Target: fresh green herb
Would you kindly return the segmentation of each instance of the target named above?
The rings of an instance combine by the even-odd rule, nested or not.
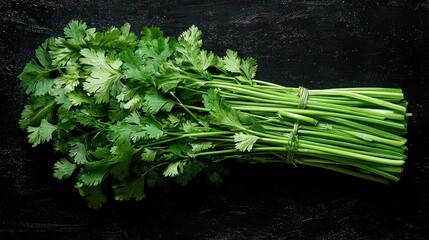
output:
[[[281,163],[319,167],[382,183],[398,180],[406,158],[405,151],[407,119],[406,102],[400,89],[386,88],[349,88],[318,90],[308,90],[304,88],[290,88],[254,79],[257,67],[255,59],[241,59],[235,51],[227,50],[225,56],[220,57],[202,48],[201,31],[193,25],[176,39],[165,37],[158,27],[143,28],[141,39],[130,31],[130,25],[126,24],[120,28],[112,27],[102,33],[80,21],[71,21],[64,30],[65,37],[47,39],[36,51],[35,58],[28,63],[19,77],[22,87],[29,96],[20,121],[20,127],[27,130],[29,142],[35,146],[52,141],[54,149],[64,156],[54,164],[54,178],[76,181],[75,187],[92,208],[99,208],[106,201],[105,192],[113,192],[116,200],[142,200],[145,196],[144,188],[162,185],[168,179],[174,179],[179,185],[185,185],[194,178],[206,176],[215,183],[221,182],[220,176],[227,171],[221,166],[223,161],[237,160],[246,162]]]

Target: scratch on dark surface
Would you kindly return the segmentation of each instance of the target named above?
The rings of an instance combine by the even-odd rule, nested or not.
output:
[[[310,218],[306,218],[299,221],[301,222],[316,221],[324,220],[326,218],[324,217],[312,217]]]

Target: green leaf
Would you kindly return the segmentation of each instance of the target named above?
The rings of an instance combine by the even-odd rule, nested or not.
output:
[[[189,155],[191,153],[191,148],[188,143],[189,142],[185,139],[181,139],[181,140],[176,141],[172,144],[170,146],[168,150],[171,154],[170,157],[173,158],[178,157],[182,158]]]
[[[253,79],[254,78],[256,74],[257,68],[256,60],[252,58],[247,58],[246,60],[242,61],[242,64],[241,69],[244,74],[249,81]]]
[[[202,43],[201,36],[201,31],[194,26],[192,26],[180,36],[176,45],[176,52],[175,63],[183,69],[186,70],[190,69],[198,73],[203,77],[207,79],[211,79],[211,75],[206,71],[210,67],[218,67],[219,58],[212,53],[205,50],[201,50]]]
[[[84,143],[80,142],[71,142],[70,145],[69,156],[73,158],[75,163],[80,164],[84,164],[84,163],[88,162],[86,155],[87,155],[86,145]]]
[[[158,89],[163,89],[161,90],[165,93],[174,90],[177,86],[178,84],[182,82],[182,79],[166,79],[161,81],[160,79],[158,82]]]
[[[91,187],[82,185],[83,184],[79,182],[75,185],[78,190],[81,196],[86,197],[87,203],[90,208],[97,209],[101,207],[106,201],[106,198],[102,191],[100,186]]]
[[[86,36],[85,40],[88,46],[94,49],[120,50],[123,49],[134,48],[137,44],[137,37],[134,33],[130,32],[130,24],[126,23],[119,29],[116,27],[110,27],[107,31],[103,32],[97,32],[95,28],[87,29],[86,32]]]
[[[199,161],[194,161],[192,162],[188,162],[184,168],[183,173],[176,176],[176,180],[175,178],[176,183],[181,185],[184,186],[188,184],[188,182],[195,178],[197,176],[198,176],[201,171],[205,168],[204,164]]]
[[[63,109],[69,111],[73,104],[70,100],[64,93],[65,92],[60,91],[56,97],[55,95],[55,101],[57,105],[62,106],[58,109]],[[60,113],[57,113],[57,115],[60,115]]]
[[[210,117],[213,123],[221,125],[225,125],[231,127],[239,129],[243,129],[242,125],[239,118],[239,112],[231,108],[231,107],[225,100],[225,99],[220,96],[217,89],[211,89],[206,92],[208,93],[203,95],[203,101],[204,105],[210,112]]]
[[[184,81],[183,77],[180,73],[181,69],[180,68],[175,66],[171,61],[168,61],[163,63],[163,64],[159,66],[159,73],[154,75],[155,79],[155,82],[157,89],[161,89],[164,93],[172,91],[176,88],[178,84]]]
[[[155,114],[156,113],[161,110],[168,112],[170,112],[173,107],[175,104],[175,102],[169,99],[162,94],[155,90],[149,90],[144,97],[145,101],[144,104],[144,108],[147,112]]]
[[[93,190],[89,192],[86,198],[89,207],[94,209],[98,209],[99,208],[106,202],[106,198],[102,191],[100,187],[95,187],[97,188],[92,188]]]
[[[81,77],[79,71],[81,70],[77,69],[80,67],[75,63],[70,63],[65,66],[65,69],[61,70],[65,73],[58,77],[53,80],[57,88],[59,88],[63,90],[63,91],[67,93],[72,92],[80,85],[80,79]]]
[[[196,67],[195,65],[197,71],[201,73],[206,74],[205,70],[212,66],[216,66],[218,62],[218,58],[211,52],[208,52],[204,50],[201,50],[199,54],[198,63],[197,61]],[[212,78],[209,76],[211,75],[207,73],[207,75],[204,75],[208,78]]]
[[[99,147],[95,149],[96,150],[92,152],[92,156],[93,156],[98,159],[107,159],[111,154],[110,149],[107,147]]]
[[[34,59],[29,62],[25,66],[22,73],[18,77],[21,82],[21,85],[24,89],[27,94],[32,94],[36,96],[46,94],[50,92],[54,84],[54,83],[50,77],[50,72],[53,70],[40,66]]]
[[[188,45],[198,47],[198,48],[202,46],[202,42],[201,38],[202,32],[194,25],[192,25],[192,26],[180,35],[178,39],[180,43],[187,43]]]
[[[123,120],[127,123],[138,125],[142,125],[142,124],[145,120],[143,118],[138,112],[134,111],[135,112],[132,112]]]
[[[29,142],[33,144],[33,147],[38,145],[44,142],[46,142],[52,139],[52,133],[56,130],[56,126],[50,123],[45,119],[42,119],[39,127],[34,127],[30,126],[26,129],[29,133],[28,138],[29,138]]]
[[[177,126],[181,121],[181,119],[176,116],[172,114],[169,114],[168,117],[168,121],[171,125],[173,127],[177,127]]]
[[[155,150],[153,150],[148,148],[144,148],[143,152],[142,150],[141,158],[143,161],[150,162],[155,160],[157,155],[157,151]]]
[[[49,51],[48,53],[49,43],[53,40],[51,39],[47,39],[44,43],[37,48],[35,52],[36,58],[40,64],[40,65],[46,69],[52,69],[51,61],[49,57]]]
[[[53,97],[49,96],[30,96],[28,99],[28,104],[24,108],[21,114],[21,118],[19,124],[21,129],[25,129],[29,126],[39,126],[42,120],[42,119],[51,120],[52,118],[53,112],[55,105],[55,101]]]
[[[78,177],[79,181],[86,185],[87,186],[95,186],[100,185],[107,173],[106,169],[95,167],[91,167],[91,163],[93,166],[98,166],[96,165],[100,163],[95,162],[94,162],[87,163],[86,167],[80,171]]]
[[[236,52],[229,49],[226,51],[226,55],[223,59],[224,67],[227,71],[234,73],[241,73],[241,67],[240,69],[241,61],[241,60],[238,56],[237,52]]]
[[[66,37],[66,39],[74,44],[79,45],[81,45],[85,43],[84,39],[86,35],[87,24],[82,21],[78,20],[71,20],[68,24],[64,29],[64,33]]]
[[[202,132],[204,130],[203,128],[199,126],[199,124],[189,120],[188,120],[182,124],[182,128],[185,133],[191,133]]]
[[[133,155],[138,151],[132,147],[130,140],[125,142],[121,143],[117,143],[117,145],[112,147],[111,149],[112,157],[109,162],[113,167],[110,171],[113,176],[118,179],[121,180],[129,176],[130,165],[133,159]]]
[[[174,50],[174,41],[164,37],[162,31],[157,27],[145,27],[142,32],[143,36],[141,42],[140,40],[139,47],[137,52],[141,54],[145,60],[146,67],[150,67],[156,70],[161,63],[165,61],[173,54]]]
[[[213,147],[213,142],[193,142],[195,143],[191,143],[192,151],[195,153],[201,152],[201,151],[209,149]]]
[[[121,201],[133,199],[138,200],[142,200],[145,196],[144,190],[145,182],[145,177],[143,176],[139,178],[138,179],[126,181],[114,186],[115,195],[115,199]]]
[[[255,76],[257,69],[257,65],[255,59],[251,58],[247,58],[246,60],[239,58],[237,52],[228,49],[226,52],[226,56],[222,59],[224,69],[232,73],[236,73],[239,74],[244,75],[244,79],[240,76],[236,78],[241,81],[250,82],[251,84],[251,81]]]
[[[57,67],[61,67],[66,65],[70,63],[74,63],[78,61],[78,60],[81,56],[79,52],[80,51],[80,47],[76,45],[66,41],[65,39],[61,38],[57,38],[55,39],[51,39],[49,42],[49,58],[52,59],[52,66]]]
[[[158,139],[163,136],[164,133],[162,129],[159,128],[156,124],[152,123],[144,126],[143,128],[146,132],[147,136],[152,139]]]
[[[109,101],[108,108],[108,116],[111,121],[114,122],[120,121],[127,117],[129,114],[130,113],[126,110],[120,107],[120,105],[116,100],[112,99]]]
[[[77,167],[77,165],[69,162],[69,161],[64,158],[60,159],[62,160],[57,161],[54,165],[54,172],[53,176],[56,178],[61,179],[66,179],[70,177],[73,173],[73,172]]]
[[[153,170],[152,170],[150,171],[149,171],[147,175],[147,179],[146,182],[148,186],[152,188],[155,187],[160,175],[160,174]]]
[[[215,184],[219,184],[223,182],[219,173],[217,172],[213,172],[215,171],[206,173],[209,178],[210,181]]]
[[[179,173],[179,166],[182,165],[183,167],[183,163],[180,161],[172,163],[169,164],[169,165],[164,171],[163,175],[166,177],[174,177],[178,175]]]
[[[254,144],[259,138],[259,137],[242,133],[236,133],[234,136],[234,142],[236,142],[235,147],[237,149],[243,152],[248,151],[249,153],[252,149]]]
[[[83,85],[85,91],[89,93],[93,93],[97,103],[107,103],[110,98],[110,94],[116,94],[120,92],[121,88],[120,80],[121,74],[119,70],[121,65],[122,65],[122,61],[118,59],[111,59],[105,56],[105,51],[97,51],[86,49],[81,49],[81,54],[85,57],[80,59],[82,64],[91,66],[91,73],[89,77],[87,77]]]
[[[92,99],[86,94],[82,91],[75,91],[72,93],[67,93],[65,94],[69,99],[73,106],[78,106],[87,103],[87,104],[91,104],[93,103],[93,99]]]
[[[134,111],[143,107],[144,101],[144,97],[140,94],[142,86],[141,84],[139,87],[131,88],[126,85],[121,89],[121,91],[116,97],[116,98],[120,103],[121,101],[121,107],[125,109],[129,109],[132,111]]]
[[[219,184],[222,183],[221,174],[228,174],[228,171],[224,169],[222,165],[219,163],[212,163],[203,169],[205,174],[208,176],[210,181],[215,184]]]
[[[115,47],[120,48],[134,48],[137,44],[137,37],[134,33],[130,31],[131,27],[132,26],[128,23],[125,23],[120,29],[121,34],[120,35],[117,42]]]
[[[150,67],[144,66],[143,56],[137,52],[133,52],[133,51],[129,49],[125,49],[125,50],[121,52],[119,56],[124,63],[122,67],[126,70],[123,73],[124,76],[129,79],[144,81],[150,78],[151,76],[155,71],[154,67]]]

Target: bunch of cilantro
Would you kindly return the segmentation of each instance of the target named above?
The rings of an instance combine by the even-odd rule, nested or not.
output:
[[[22,87],[28,95],[28,102],[22,113],[20,127],[27,130],[29,142],[35,146],[48,142],[63,156],[54,165],[54,177],[61,179],[72,179],[81,196],[86,197],[89,207],[98,208],[106,201],[106,195],[113,195],[116,200],[142,200],[145,196],[145,187],[162,186],[170,179],[183,186],[196,177],[207,176],[213,183],[221,182],[221,175],[226,172],[221,163],[228,159],[254,163],[285,163],[323,168],[382,183],[398,180],[405,160],[406,105],[401,89],[385,88],[362,88],[311,90],[300,88],[289,88],[254,79],[257,67],[255,59],[242,59],[231,49],[222,57],[202,49],[201,31],[193,26],[176,38],[165,37],[158,27],[144,27],[140,38],[130,31],[130,24],[125,24],[121,28],[111,27],[104,32],[88,27],[84,22],[73,20],[64,29],[65,37],[49,38],[36,50],[34,59],[27,63],[19,77]]]

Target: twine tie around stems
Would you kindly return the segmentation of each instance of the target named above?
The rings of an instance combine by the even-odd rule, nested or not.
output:
[[[298,148],[298,138],[299,120],[295,120],[295,122],[292,130],[290,134],[290,140],[288,148],[289,148],[288,151],[286,159],[286,163],[290,164],[294,164],[296,167],[294,160],[295,153]],[[298,109],[303,109],[306,107],[308,100],[309,90],[306,88],[300,86],[298,91],[298,95],[300,98],[299,104],[298,105]]]

